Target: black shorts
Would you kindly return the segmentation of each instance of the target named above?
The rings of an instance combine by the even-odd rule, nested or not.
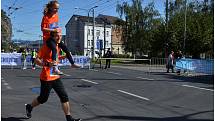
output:
[[[53,88],[59,97],[62,103],[68,102],[69,101],[68,96],[66,92],[62,82],[61,82],[60,78],[58,79],[57,79],[53,81],[46,81],[40,80],[41,84],[40,94],[37,99],[39,100],[37,101],[41,104],[45,103],[47,101],[50,94],[51,89]]]

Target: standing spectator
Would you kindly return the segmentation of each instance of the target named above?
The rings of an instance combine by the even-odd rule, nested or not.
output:
[[[32,69],[35,70],[35,62],[36,54],[37,54],[35,49],[33,49],[33,51],[31,53],[32,66]]]
[[[112,56],[112,51],[111,53],[110,49],[109,47],[105,55],[105,58],[111,58]],[[106,64],[105,69],[107,69],[107,67],[110,68],[111,59],[106,59]]]
[[[23,71],[25,69],[27,69],[26,61],[27,53],[26,49],[23,49],[21,59],[22,63],[22,67]]]
[[[174,72],[174,51],[171,51],[171,52],[168,57],[167,68],[167,73],[169,73],[169,69],[173,70],[172,71],[173,74]]]

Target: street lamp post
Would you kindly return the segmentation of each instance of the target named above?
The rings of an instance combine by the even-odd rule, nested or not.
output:
[[[186,20],[187,16],[186,18],[187,14],[187,0],[185,0],[185,20],[184,27],[185,31],[184,29],[184,35],[183,48],[183,52],[185,55],[186,51],[185,53],[185,49],[186,35]]]
[[[43,40],[42,36],[43,37],[42,35],[39,35],[40,38],[38,44],[38,51],[40,48],[40,39]]]
[[[94,59],[94,55],[95,45],[95,18],[94,14],[95,10],[93,8],[93,39],[92,52],[92,59]]]
[[[89,37],[88,33],[89,21],[90,23],[89,16],[91,15],[89,15],[92,9],[93,11],[93,38],[92,51],[91,49],[92,53],[92,58],[94,58],[94,49],[95,35],[95,30],[94,32],[95,28],[95,19],[94,12],[96,11],[93,9],[99,6],[93,6],[93,7],[89,9],[77,8],[78,7],[74,8],[77,9],[84,10],[88,12],[88,16],[87,29],[87,55],[89,55],[88,51],[89,53],[88,48],[88,35]]]

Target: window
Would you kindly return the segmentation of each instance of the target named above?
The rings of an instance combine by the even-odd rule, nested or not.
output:
[[[91,46],[95,45],[93,44],[93,40],[91,40]]]
[[[106,37],[110,36],[109,35],[109,31],[106,31]]]
[[[108,45],[108,41],[107,40],[105,44],[106,44],[107,47]]]
[[[87,34],[90,35],[90,30],[89,28]]]
[[[89,47],[90,45],[90,41],[89,39],[87,43],[88,45]]]
[[[91,31],[91,35],[93,35],[93,28]]]
[[[97,29],[96,34],[97,37],[100,36],[100,30],[98,30]]]

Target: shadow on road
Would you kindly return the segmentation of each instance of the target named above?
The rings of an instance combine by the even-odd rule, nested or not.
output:
[[[131,120],[139,121],[137,120],[142,121],[213,121],[213,119],[195,119],[189,118],[192,116],[204,113],[212,112],[214,111],[201,111],[203,112],[192,113],[194,114],[189,114],[182,116],[174,117],[170,117],[158,118],[152,117],[136,116],[115,116],[111,115],[109,116],[105,115],[107,116],[103,115],[98,115],[98,116],[86,119],[83,120],[85,121],[89,121],[93,120],[92,121],[96,119],[103,119],[116,120],[120,120],[133,121]]]
[[[29,118],[24,117],[9,117],[7,118],[1,118],[1,121],[24,121],[24,120]]]

